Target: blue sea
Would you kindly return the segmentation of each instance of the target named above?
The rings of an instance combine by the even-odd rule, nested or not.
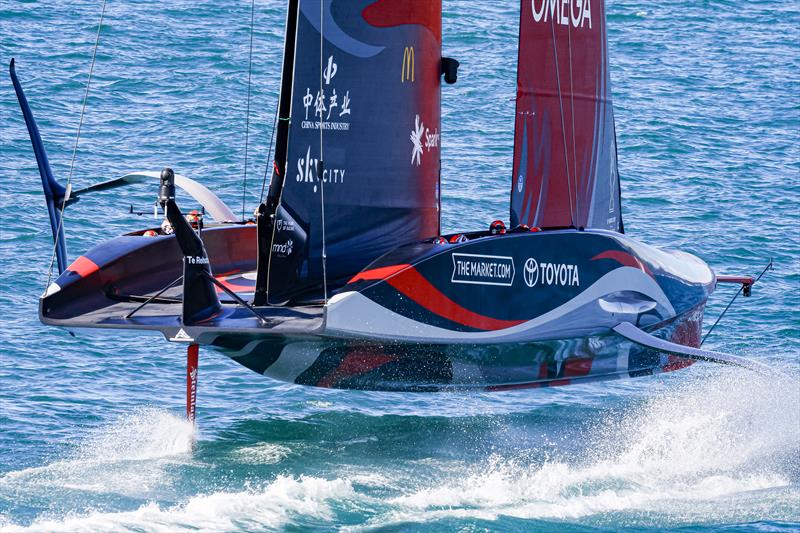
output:
[[[45,287],[52,245],[35,160],[5,67],[14,56],[57,177],[66,182],[101,8],[101,0],[0,1],[0,368],[0,531],[244,531],[325,529],[411,531],[800,531],[800,1],[730,0],[608,1],[609,43],[626,232],[646,242],[696,253],[722,274],[758,274],[772,257],[776,267],[755,286],[752,298],[739,298],[704,346],[755,359],[783,370],[789,378],[771,378],[701,363],[672,374],[608,383],[501,393],[396,394],[325,390],[288,385],[264,378],[211,351],[201,351],[197,427],[183,420],[185,352],[157,336],[70,334],[38,323],[37,302]],[[109,1],[73,173],[73,187],[80,188],[136,170],[157,170],[167,165],[206,184],[231,205],[255,209],[265,166],[280,76],[285,1],[256,1],[249,156],[244,166],[250,1]],[[518,2],[444,0],[444,53],[461,61],[459,82],[442,90],[443,227],[448,231],[484,228],[494,217],[507,219],[512,161]],[[71,259],[103,240],[151,222],[128,211],[153,209],[154,187],[101,192],[68,209],[65,224]],[[722,285],[709,304],[707,326],[720,313],[736,288]]]

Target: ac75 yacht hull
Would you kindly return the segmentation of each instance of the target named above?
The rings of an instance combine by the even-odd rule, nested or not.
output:
[[[497,235],[473,234],[463,243],[424,242],[400,247],[379,258],[341,287],[328,301],[291,306],[264,306],[248,310],[217,290],[223,302],[220,312],[193,325],[181,324],[182,286],[176,286],[147,301],[181,276],[181,252],[173,236],[149,237],[132,234],[104,243],[75,261],[56,281],[42,301],[41,318],[45,323],[69,327],[90,327],[155,330],[171,341],[213,346],[250,369],[280,380],[314,386],[383,390],[434,390],[444,388],[508,388],[551,385],[642,375],[682,367],[691,362],[632,342],[611,329],[625,321],[668,341],[698,347],[704,306],[716,280],[708,265],[688,254],[664,252],[614,232],[598,230],[558,230]],[[252,225],[223,225],[201,232],[210,263],[219,282],[245,299],[253,291],[255,257]]]
[[[459,61],[442,56],[441,2],[328,1],[318,4],[288,0],[271,177],[252,221],[241,220],[208,189],[170,170],[138,172],[76,191],[54,179],[39,131],[11,61],[10,72],[39,166],[60,276],[41,298],[41,321],[56,326],[158,331],[170,341],[187,345],[187,414],[193,419],[199,345],[213,347],[256,372],[284,381],[313,386],[375,390],[428,391],[462,388],[499,390],[565,384],[648,374],[680,368],[698,359],[754,368],[742,358],[699,350],[704,306],[718,281],[735,281],[749,294],[752,278],[717,277],[705,263],[690,254],[660,251],[624,235],[604,1],[585,2],[579,17],[555,17],[538,2],[520,1],[519,49],[508,233],[502,221],[493,222],[490,231],[441,236],[441,82],[456,83]],[[159,178],[158,204],[166,216],[160,228],[139,231],[102,243],[68,266],[62,212],[85,194]],[[176,202],[176,186],[191,195],[218,224],[204,229],[200,213],[182,213]]]

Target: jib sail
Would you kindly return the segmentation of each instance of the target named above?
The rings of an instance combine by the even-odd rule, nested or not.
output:
[[[290,110],[280,116],[289,118],[284,153],[277,153],[273,182],[283,186],[270,188],[270,196],[280,195],[271,245],[260,254],[270,253],[269,302],[277,302],[323,285],[323,191],[325,244],[328,283],[333,285],[350,277],[386,251],[403,244],[435,236],[439,233],[441,1],[300,0],[289,5],[297,17],[286,26],[289,31],[296,24],[294,39],[287,39],[286,59],[292,60],[291,84],[282,83],[282,107],[290,90]],[[279,129],[278,150],[282,147]]]
[[[623,232],[613,113],[609,73],[604,0],[522,0],[521,6],[513,177],[511,199],[511,223],[543,227],[574,227],[603,228]]]

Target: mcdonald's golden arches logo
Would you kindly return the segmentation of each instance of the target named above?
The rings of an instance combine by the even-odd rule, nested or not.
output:
[[[415,54],[413,46],[407,46],[404,48],[401,74],[401,83],[405,83],[406,81],[415,82]]]

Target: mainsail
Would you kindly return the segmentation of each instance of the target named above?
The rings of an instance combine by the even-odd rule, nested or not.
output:
[[[511,202],[511,223],[543,227],[572,227],[602,228],[623,232],[608,58],[604,0],[522,0],[521,5],[514,157]]]
[[[275,169],[267,203],[262,209],[266,215],[277,213],[270,243],[261,247],[259,269],[262,293],[266,276],[270,302],[284,301],[293,295],[323,285],[323,231],[328,283],[346,279],[395,246],[439,235],[441,19],[441,1],[301,0],[290,2],[287,35],[281,99],[281,110]]]

